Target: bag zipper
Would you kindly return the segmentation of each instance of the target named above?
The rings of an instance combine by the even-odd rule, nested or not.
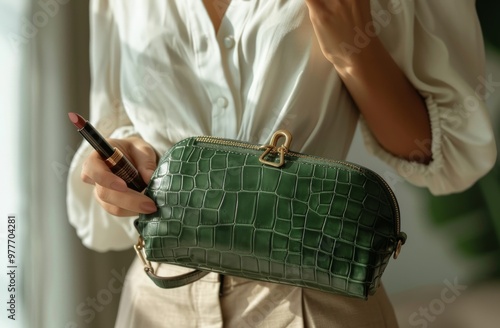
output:
[[[384,178],[381,177],[378,173],[364,167],[348,162],[324,158],[321,158],[304,154],[291,151],[287,151],[288,155],[300,158],[306,158],[320,160],[331,163],[338,164],[349,167],[360,172],[367,170],[374,174],[386,187],[389,192],[396,214],[396,230],[397,244],[394,253],[394,258],[396,259],[400,252],[402,246],[406,240],[406,235],[401,232],[400,213],[399,206],[395,195],[392,189]],[[195,142],[221,145],[239,148],[255,150],[257,151],[266,149],[268,145],[257,145],[245,142],[211,136],[199,136],[194,138]]]

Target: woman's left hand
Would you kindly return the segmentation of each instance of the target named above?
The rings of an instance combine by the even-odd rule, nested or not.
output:
[[[309,10],[309,15],[324,56],[334,65],[349,63],[352,52],[348,51],[356,46],[356,38],[360,31],[364,32],[367,27],[371,28],[372,19],[371,12],[370,0],[305,0]]]

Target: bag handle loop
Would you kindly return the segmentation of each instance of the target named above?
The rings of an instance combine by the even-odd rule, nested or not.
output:
[[[138,240],[137,244],[134,245],[134,248],[138,256],[144,264],[144,270],[150,278],[158,287],[165,288],[175,288],[183,286],[191,283],[200,279],[211,272],[205,271],[197,270],[184,274],[171,277],[163,277],[156,275],[150,261],[147,260],[144,251],[144,241],[141,235]]]

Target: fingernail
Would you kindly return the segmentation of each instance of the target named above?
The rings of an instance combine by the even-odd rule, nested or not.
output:
[[[140,204],[140,208],[146,213],[151,213],[156,211],[157,209],[154,203],[146,202]]]
[[[113,190],[124,192],[128,190],[128,188],[126,184],[121,182],[113,182],[110,186]]]

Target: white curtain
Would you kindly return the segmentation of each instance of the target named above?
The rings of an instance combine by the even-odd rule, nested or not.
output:
[[[0,41],[0,62],[2,67],[0,108],[2,113],[1,126],[2,159],[0,168],[3,174],[0,228],[1,247],[0,254],[0,299],[2,306],[0,317],[0,327],[60,327],[64,328],[83,327],[113,327],[123,277],[133,256],[133,251],[100,254],[85,249],[67,220],[65,199],[67,170],[72,157],[82,139],[68,119],[67,112],[72,111],[87,115],[89,86],[88,61],[88,2],[64,0],[0,0],[0,25],[2,37]],[[12,280],[2,272],[7,269],[7,245],[9,237],[7,221],[9,215],[16,217],[15,248],[15,320],[10,319],[3,309],[11,294],[5,290]]]

